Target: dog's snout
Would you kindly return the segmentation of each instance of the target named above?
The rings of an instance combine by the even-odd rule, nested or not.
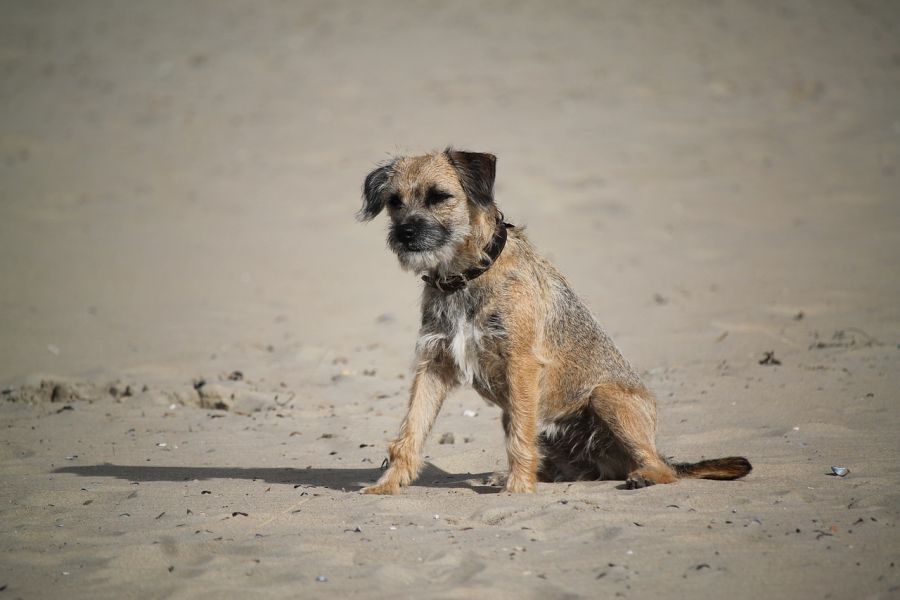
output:
[[[432,251],[444,245],[449,235],[445,228],[436,221],[420,214],[410,214],[394,222],[390,229],[388,240],[392,249],[402,256],[412,253],[418,253]]]
[[[397,230],[397,234],[400,241],[406,243],[411,241],[416,237],[423,227],[423,223],[421,219],[411,218],[399,224]]]

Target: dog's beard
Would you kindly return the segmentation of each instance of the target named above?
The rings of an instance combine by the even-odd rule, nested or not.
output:
[[[401,266],[404,270],[412,271],[418,273],[430,271],[442,270],[443,265],[449,265],[455,252],[454,248],[450,244],[446,244],[437,249],[417,252],[404,250],[397,251],[397,255]]]
[[[397,240],[393,234],[388,236],[388,243],[390,248],[398,257],[401,267],[405,270],[420,273],[431,271],[445,272],[449,271],[457,254],[457,249],[468,236],[470,232],[469,225],[448,230],[443,242],[434,247],[430,247],[420,250],[410,250],[402,243]]]

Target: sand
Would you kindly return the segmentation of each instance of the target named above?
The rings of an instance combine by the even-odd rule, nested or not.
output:
[[[0,482],[0,598],[241,598],[250,597],[569,598],[894,598],[900,596],[900,404],[900,9],[891,2],[406,3],[402,2],[4,2],[0,24]],[[355,223],[362,177],[379,161],[393,154],[438,149],[447,144],[497,153],[499,205],[565,273],[660,399],[662,451],[683,461],[741,453],[756,467],[742,482],[689,481],[628,492],[614,482],[540,484],[537,494],[510,496],[489,482],[506,464],[498,411],[467,390],[449,398],[426,448],[428,469],[401,497],[363,497],[358,489],[375,478],[406,404],[420,284],[384,248],[384,225]],[[830,475],[832,465],[851,469],[845,478]],[[759,364],[769,351],[781,364]]]

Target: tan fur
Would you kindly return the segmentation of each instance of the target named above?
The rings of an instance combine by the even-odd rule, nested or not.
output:
[[[508,229],[506,247],[489,269],[459,290],[450,293],[426,286],[423,291],[422,319],[416,351],[417,369],[410,394],[409,408],[397,438],[389,446],[390,466],[378,482],[362,491],[376,494],[396,493],[414,480],[420,469],[423,443],[449,390],[466,382],[503,411],[509,469],[506,489],[511,492],[534,492],[539,476],[549,480],[615,478],[627,479],[630,487],[673,482],[679,477],[738,478],[751,470],[747,459],[724,459],[689,465],[669,465],[655,448],[657,423],[655,399],[565,280],[553,266],[536,253],[521,228]],[[366,180],[361,218],[367,221],[386,208],[392,221],[389,242],[404,268],[436,278],[461,273],[490,259],[485,250],[497,230],[499,212],[492,198],[494,156],[449,150],[424,156],[399,158],[375,170]],[[435,189],[443,193],[441,201],[431,201]],[[403,227],[415,228],[415,233],[403,233]]]
[[[412,384],[408,412],[401,425],[399,436],[388,446],[390,468],[374,487],[367,488],[367,493],[394,494],[399,492],[401,486],[409,485],[419,474],[422,464],[421,457],[422,447],[447,394],[452,384],[452,377],[448,369],[427,362],[419,365]]]

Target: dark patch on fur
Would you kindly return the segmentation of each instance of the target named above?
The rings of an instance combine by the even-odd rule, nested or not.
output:
[[[501,315],[497,312],[493,312],[486,318],[485,322],[486,328],[492,331],[504,331],[505,329],[504,323]]]
[[[430,207],[440,203],[452,197],[450,193],[433,186],[427,190],[424,200],[426,205]]]
[[[554,421],[559,432],[552,436],[543,431],[539,436],[539,445],[542,459],[538,475],[540,480],[550,482],[607,479],[623,479],[628,470],[633,466],[626,450],[605,423],[592,408],[586,407],[576,413]]]
[[[384,189],[393,174],[393,162],[380,166],[366,176],[363,186],[363,206],[357,214],[358,220],[367,221],[373,219],[384,209],[384,199],[383,195]]]
[[[458,309],[462,308],[467,319],[474,319],[475,315],[481,310],[485,299],[485,294],[483,290],[475,288],[468,288],[466,294],[455,294],[449,296],[429,286],[425,286],[423,294],[422,315],[422,325],[425,330],[443,333],[450,336],[454,331],[456,323],[455,318],[458,313]],[[447,308],[451,306],[455,308]]]
[[[394,209],[398,209],[403,206],[403,202],[401,196],[397,193],[392,193],[388,198],[386,202],[387,206]]]
[[[477,205],[485,208],[493,204],[493,188],[496,171],[496,158],[493,154],[459,151],[449,148],[444,152],[450,162],[456,170],[461,184],[468,198]]]
[[[415,216],[404,220],[393,223],[389,231],[388,241],[390,246],[397,251],[404,251],[413,252],[434,250],[444,245],[451,234],[446,227],[436,221],[419,216]]]

